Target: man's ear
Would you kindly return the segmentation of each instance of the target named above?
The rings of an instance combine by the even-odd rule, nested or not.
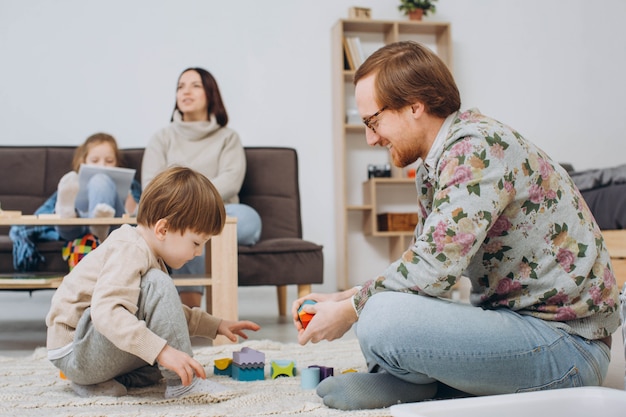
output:
[[[168,227],[168,223],[166,219],[159,219],[156,223],[153,228],[155,235],[156,236],[158,240],[162,240],[166,237]]]
[[[411,107],[412,115],[413,113],[414,117],[418,117],[422,115],[424,112],[424,107],[423,103],[419,102],[415,102]]]

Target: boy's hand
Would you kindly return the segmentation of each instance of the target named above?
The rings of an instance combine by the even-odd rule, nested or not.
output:
[[[202,365],[186,353],[178,350],[168,345],[166,345],[162,350],[157,357],[157,362],[161,365],[177,374],[180,378],[183,385],[188,386],[192,381],[194,375],[205,380],[206,374]]]
[[[242,331],[245,330],[256,331],[260,329],[259,325],[253,322],[249,321],[236,321],[222,320],[218,327],[217,334],[222,335],[226,337],[233,342],[237,342],[237,335],[247,340],[248,336]]]

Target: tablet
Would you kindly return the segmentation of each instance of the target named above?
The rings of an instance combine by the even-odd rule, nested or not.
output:
[[[88,203],[87,186],[88,182],[92,176],[99,173],[103,173],[107,175],[115,182],[119,199],[124,204],[129,193],[131,184],[135,175],[136,169],[116,167],[109,167],[93,165],[81,164],[79,171],[79,191],[77,196],[75,205],[78,210],[84,212],[88,211]]]

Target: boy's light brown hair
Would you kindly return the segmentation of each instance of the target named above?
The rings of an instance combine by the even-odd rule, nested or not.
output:
[[[196,171],[185,167],[171,167],[160,173],[153,179],[142,193],[137,214],[137,223],[150,227],[154,225],[161,219],[167,219],[168,229],[182,233],[188,230],[201,234],[215,235],[220,234],[224,227],[226,217],[224,203],[218,191],[208,178]]]

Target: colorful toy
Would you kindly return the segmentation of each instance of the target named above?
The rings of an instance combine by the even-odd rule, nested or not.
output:
[[[222,358],[214,360],[214,375],[221,375],[232,376],[232,364],[233,360],[230,358]]]
[[[330,367],[320,366],[316,365],[312,365],[308,367],[311,368],[319,368],[319,378],[320,382],[326,378],[334,375],[334,368]]]
[[[303,328],[306,328],[311,320],[313,318],[314,314],[307,313],[303,311],[303,307],[308,304],[316,304],[316,301],[310,300],[305,300],[299,308],[298,311],[298,316]]]
[[[316,367],[310,367],[308,368],[302,369],[301,376],[301,387],[304,389],[315,389],[320,381],[320,368]]]
[[[232,378],[241,381],[245,381],[264,380],[264,375],[265,355],[261,352],[244,346],[239,352],[233,352]]]
[[[271,368],[271,374],[272,380],[280,376],[290,377],[294,377],[296,373],[295,362],[287,360],[274,360],[270,362]]]
[[[68,262],[70,272],[79,262],[79,261],[100,244],[100,242],[96,236],[92,234],[85,234],[82,238],[78,238],[72,241],[67,242],[65,246],[62,249],[62,258]]]

